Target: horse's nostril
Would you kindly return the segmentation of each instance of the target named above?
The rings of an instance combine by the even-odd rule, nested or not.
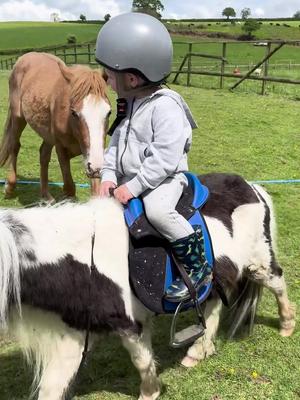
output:
[[[89,161],[87,164],[87,168],[90,173],[92,171],[91,164]]]

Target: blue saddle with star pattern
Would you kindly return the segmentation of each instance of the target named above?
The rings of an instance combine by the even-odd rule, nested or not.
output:
[[[147,308],[154,312],[159,314],[172,313],[176,310],[178,303],[169,302],[164,299],[164,294],[166,290],[177,277],[179,273],[171,255],[167,240],[162,237],[148,221],[144,211],[142,200],[136,197],[130,201],[124,209],[124,215],[129,230],[130,238],[129,265],[130,280],[132,288],[139,299]],[[189,185],[184,191],[182,196],[176,208],[176,210],[184,216],[195,230],[201,228],[204,238],[205,257],[211,269],[213,269],[214,259],[212,244],[205,220],[201,212],[201,208],[206,202],[209,196],[209,192],[206,186],[202,185],[198,177],[191,173],[186,173]],[[212,283],[208,281],[208,284],[201,287],[198,293],[198,302],[201,303],[205,300],[210,292]]]

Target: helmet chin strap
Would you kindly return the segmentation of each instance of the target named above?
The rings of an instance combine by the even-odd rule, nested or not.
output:
[[[116,79],[117,93],[119,98],[126,98],[139,96],[140,97],[144,97],[152,94],[159,86],[159,84],[150,82],[140,86],[134,88],[128,87],[130,86],[126,84],[125,79],[124,73],[116,73]]]

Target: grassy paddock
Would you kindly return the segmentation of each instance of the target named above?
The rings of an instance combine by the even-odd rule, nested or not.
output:
[[[198,173],[217,171],[240,173],[249,180],[299,178],[300,131],[298,118],[299,112],[299,103],[279,96],[269,96],[261,97],[256,95],[176,86],[177,90],[186,98],[200,126],[194,133],[193,145],[189,160],[191,170]],[[258,313],[253,335],[243,341],[225,341],[225,334],[222,329],[216,342],[217,354],[190,371],[180,367],[179,362],[184,353],[183,350],[168,349],[169,317],[157,317],[154,322],[154,350],[158,360],[158,367],[164,390],[161,398],[167,400],[201,399],[206,400],[218,399],[227,400],[298,400],[300,395],[299,375],[300,371],[300,331],[298,326],[292,338],[281,338],[278,333],[277,309],[273,296],[265,291]],[[90,358],[88,366],[82,374],[77,390],[76,400],[132,400],[138,397],[139,377],[117,338],[110,337],[100,340]],[[299,243],[300,239],[299,206],[300,185],[266,185],[273,198],[277,214],[279,259],[284,269],[291,300],[300,307],[300,261]],[[3,339],[0,348],[0,400],[27,400],[31,376],[30,370],[22,363],[19,349],[14,343]],[[38,179],[38,149],[40,141],[28,127],[23,137],[19,161],[19,177],[26,179]],[[20,207],[37,200],[38,188],[31,186],[18,186],[15,199],[7,200],[0,197],[0,207]],[[7,105],[7,73],[0,73],[0,127],[4,123]],[[79,157],[73,164],[74,177],[79,182],[86,182]],[[56,158],[51,161],[50,176],[53,181],[61,180]],[[88,197],[88,190],[80,189],[77,195],[81,201]],[[59,199],[60,189],[51,189],[52,193]],[[2,169],[0,179],[6,176]]]
[[[41,22],[2,22],[0,25],[0,50],[15,49],[29,48],[33,47],[37,48],[55,45],[63,45],[67,44],[67,35],[75,35],[78,43],[96,40],[95,39],[99,31],[101,25],[95,24],[63,23]]]
[[[0,50],[47,47],[55,45],[59,46],[67,43],[67,37],[70,33],[75,35],[78,43],[82,43],[95,40],[99,31],[101,24],[31,22],[9,22],[0,24]],[[183,27],[183,33],[193,32],[192,35],[173,34],[174,48],[174,58],[173,69],[177,70],[188,50],[188,42],[193,42],[193,52],[222,56],[222,44],[215,39],[211,39],[194,35],[202,31],[231,33],[235,34],[241,30],[241,25],[234,25],[223,21],[218,23],[194,22],[196,23],[178,22],[167,25],[170,29]],[[239,67],[242,73],[246,72],[254,65],[264,57],[266,51],[265,47],[258,47],[248,43],[238,42],[228,44],[226,57],[228,64],[225,70],[231,73],[235,67]],[[300,47],[286,45],[270,59],[270,75],[300,80]],[[271,26],[269,22],[264,22],[261,26],[259,39],[299,39],[300,29],[293,22],[299,21],[287,21],[290,27],[283,26],[284,21],[276,22]],[[220,71],[220,62],[216,60],[210,60],[206,58],[192,57],[192,70]],[[275,84],[268,84],[268,92],[296,96],[299,90],[298,86]],[[214,88],[218,87],[219,78],[203,77],[192,77],[192,84],[205,88]],[[260,90],[261,83],[248,81],[241,86],[242,91],[249,91],[256,92]],[[66,50],[68,63],[75,63],[73,48]],[[77,63],[88,63],[87,55],[78,55]],[[235,80],[226,79],[225,84],[229,87]],[[86,53],[88,48],[78,48],[78,53]],[[0,59],[6,60],[12,56],[0,55]],[[182,76],[179,82],[186,82],[186,77]],[[216,40],[215,44],[210,42]],[[280,22],[280,26],[275,25]]]
[[[236,37],[245,33],[242,30],[243,22],[239,24],[239,23],[232,24],[231,22],[191,22],[178,21],[167,24],[167,26],[175,32],[193,32],[194,34],[206,32],[208,35],[214,32],[218,32],[231,35]],[[265,21],[260,25],[260,29],[255,32],[254,34],[257,39],[274,39],[299,40],[300,26],[300,21]]]

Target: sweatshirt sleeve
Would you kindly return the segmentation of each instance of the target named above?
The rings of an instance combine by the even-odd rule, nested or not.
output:
[[[185,151],[185,145],[187,140],[186,129],[187,123],[183,109],[179,106],[177,102],[172,99],[167,97],[163,97],[153,110],[152,120],[153,132],[153,140],[146,150],[146,157],[135,177],[128,182],[126,184],[130,192],[136,197],[148,189],[154,189],[164,180],[175,172],[181,159]]]
[[[115,183],[117,186],[117,163],[118,151],[119,133],[117,129],[113,134],[110,141],[108,148],[105,150],[104,155],[104,160],[103,167],[101,171],[101,180],[102,182],[107,181],[111,181]]]

